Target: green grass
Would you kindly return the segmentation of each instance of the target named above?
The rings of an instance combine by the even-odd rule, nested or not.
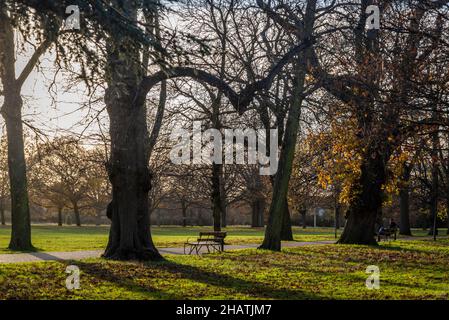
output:
[[[378,247],[339,245],[322,245],[285,249],[280,253],[251,249],[201,256],[167,256],[167,261],[147,263],[117,262],[95,259],[81,261],[26,263],[0,265],[0,299],[220,299],[423,299],[449,299],[449,239],[442,239],[437,242],[422,240],[387,242]],[[67,264],[75,264],[81,269],[80,290],[69,291],[65,287],[65,269]],[[380,290],[369,290],[364,286],[367,276],[365,272],[367,265],[377,265],[380,269]]]
[[[81,227],[71,226],[67,226],[59,227],[51,225],[34,225],[32,228],[32,241],[37,250],[42,251],[71,251],[104,249],[107,243],[109,227],[105,226],[85,226]],[[210,231],[212,227],[152,227],[153,240],[158,247],[171,247],[182,246],[188,237],[196,237],[200,231]],[[263,239],[264,228],[234,227],[223,229],[228,232],[227,243],[235,244],[261,243]],[[333,240],[334,236],[332,228],[311,228],[303,229],[294,227],[294,234],[295,240],[302,241]],[[0,253],[14,253],[6,248],[9,244],[10,232],[10,227],[0,227]]]
[[[69,251],[92,250],[100,250],[105,248],[107,242],[109,226],[85,226],[81,227],[71,226],[58,227],[54,225],[32,225],[32,242],[38,251]],[[172,226],[152,227],[152,233],[155,244],[159,247],[178,247],[183,245],[187,238],[192,237],[196,237],[200,231],[204,231],[211,230],[211,227],[185,227],[187,228]],[[231,227],[223,229],[229,233],[225,241],[229,244],[247,244],[262,243],[264,231],[262,228],[238,227]],[[335,240],[333,228],[308,228],[304,229],[297,227],[293,227],[294,237],[296,241],[312,241]],[[0,254],[14,252],[7,249],[10,237],[10,226],[0,226]],[[425,230],[413,230],[414,236],[422,237],[428,235]],[[440,235],[446,235],[446,229],[440,229]]]

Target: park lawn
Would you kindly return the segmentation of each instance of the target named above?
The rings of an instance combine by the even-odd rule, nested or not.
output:
[[[166,256],[166,261],[145,263],[108,261],[101,259],[91,259],[80,261],[25,263],[0,265],[0,299],[445,299],[449,298],[449,239],[442,239],[435,242],[427,240],[399,241],[383,244],[377,247],[349,245],[315,245],[285,249],[280,253],[250,249],[200,256]],[[80,267],[80,289],[71,291],[65,289],[65,267],[71,263]],[[368,290],[364,284],[368,275],[364,272],[368,265],[377,265],[380,270],[380,290]]]
[[[53,225],[32,225],[32,241],[37,251],[70,251],[93,250],[100,250],[104,249],[107,243],[109,226],[84,226],[80,227],[72,226],[66,226],[60,227]],[[164,226],[158,227],[152,227],[153,239],[157,247],[181,247],[188,237],[195,238],[200,231],[210,231],[212,227],[192,227]],[[234,226],[223,229],[229,233],[225,243],[232,244],[258,244],[263,241],[264,228],[253,228],[240,226]],[[334,232],[334,228],[307,228],[293,227],[294,237],[295,241],[314,241],[335,240]],[[0,254],[7,253],[16,253],[7,249],[10,237],[10,226],[0,226]],[[414,236],[418,237],[427,236],[427,231],[418,229],[413,231]],[[446,236],[446,229],[440,229],[440,235]]]
[[[69,251],[92,250],[99,250],[104,249],[107,243],[109,226],[84,226],[80,227],[72,226],[66,226],[60,227],[53,225],[32,225],[32,242],[38,251]],[[188,237],[197,237],[200,231],[210,231],[212,227],[163,227],[152,227],[153,240],[158,247],[181,247]],[[263,239],[264,228],[236,227],[231,227],[223,229],[229,233],[225,243],[232,244],[238,244],[261,243]],[[305,229],[294,227],[294,238],[298,241],[307,241],[330,240],[334,239],[334,232],[332,228],[309,228]],[[10,227],[6,227],[0,226],[0,254],[5,253],[15,253],[7,249],[10,237]]]

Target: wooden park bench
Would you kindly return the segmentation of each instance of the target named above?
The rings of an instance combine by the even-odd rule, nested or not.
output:
[[[382,237],[386,240],[384,241],[389,241],[390,237],[393,237],[395,241],[397,238],[397,228],[385,228],[383,229],[378,231],[377,235],[378,237],[378,242],[380,242],[382,238]]]
[[[187,240],[184,245],[184,254],[189,253],[187,254],[192,254],[192,252],[196,252],[196,254],[199,254],[202,248],[206,248],[208,253],[215,252],[224,252],[224,240],[227,234],[226,232],[200,232],[198,238],[194,241]]]

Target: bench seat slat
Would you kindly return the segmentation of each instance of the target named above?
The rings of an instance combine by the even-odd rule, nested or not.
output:
[[[215,250],[220,251],[218,252],[224,251],[224,240],[228,234],[225,232],[199,232],[199,238],[197,238],[195,242],[188,241],[184,243],[184,252],[185,254],[186,246],[190,246],[189,254],[191,254],[194,250],[198,253],[201,248],[205,246],[210,253],[210,246]]]

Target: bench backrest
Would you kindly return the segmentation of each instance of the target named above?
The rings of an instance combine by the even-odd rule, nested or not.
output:
[[[227,234],[226,232],[200,232],[199,235],[200,239],[206,238],[207,239],[212,239],[216,241],[223,241]]]

